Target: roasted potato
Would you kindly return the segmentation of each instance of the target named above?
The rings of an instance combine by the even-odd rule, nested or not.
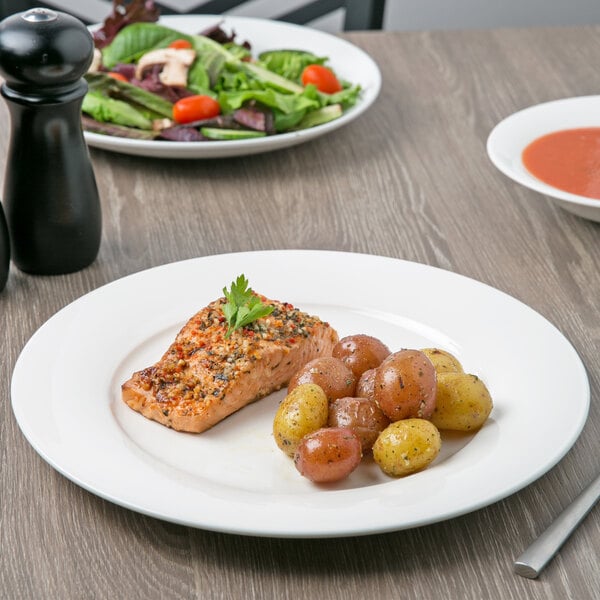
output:
[[[304,436],[326,425],[328,417],[328,401],[324,391],[317,385],[308,383],[300,385],[287,395],[279,406],[273,421],[273,436],[278,447],[289,456],[293,457],[300,441]]]
[[[358,334],[347,336],[338,341],[332,351],[332,356],[341,360],[347,367],[351,369],[357,379],[367,370],[378,367],[387,356],[391,353],[388,347],[375,337],[363,334]]]
[[[392,423],[380,433],[373,446],[373,456],[375,461],[386,474],[393,477],[401,477],[423,469],[431,463],[439,453],[441,446],[441,437],[436,427],[428,420],[416,418],[411,418]]]
[[[330,401],[339,398],[354,395],[356,384],[356,377],[352,372],[341,360],[331,357],[320,357],[310,361],[293,376],[288,386],[288,394],[300,384],[313,383],[321,387]]]
[[[350,429],[359,437],[363,453],[370,451],[380,432],[389,424],[389,420],[373,399],[347,397],[334,400],[329,406],[328,427],[345,427]]]
[[[437,374],[448,372],[463,372],[463,368],[459,360],[449,352],[438,348],[425,348],[421,350],[431,361],[435,369]]]
[[[431,421],[440,429],[463,431],[474,431],[479,429],[487,419],[493,407],[493,402],[490,394],[484,382],[475,375],[462,373],[440,373],[437,379],[437,391],[436,406],[431,416]]]
[[[365,398],[374,399],[374,385],[376,369],[369,369],[363,373],[359,379],[357,384],[355,393],[356,397],[361,397]]]
[[[423,418],[429,418],[435,408],[436,396],[436,373],[432,363],[425,354],[417,350],[402,350],[389,355],[376,370],[374,388],[374,398],[391,422],[412,417]]]
[[[334,482],[345,478],[357,467],[361,460],[361,443],[354,432],[346,428],[323,428],[305,436],[298,446],[294,459],[295,466],[302,475],[317,483]]]

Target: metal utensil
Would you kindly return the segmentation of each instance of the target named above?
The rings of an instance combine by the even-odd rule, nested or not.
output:
[[[600,474],[553,522],[525,551],[514,563],[515,572],[521,576],[532,579],[536,578],[555,554],[597,502],[600,496]]]

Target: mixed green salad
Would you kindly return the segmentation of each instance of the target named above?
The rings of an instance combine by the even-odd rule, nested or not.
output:
[[[328,58],[301,50],[271,50],[254,57],[249,42],[240,43],[219,24],[194,36],[158,24],[158,11],[149,0],[135,0],[126,5],[122,0],[114,0],[112,14],[94,34],[96,49],[93,63],[86,75],[89,90],[83,101],[83,126],[87,131],[137,139],[182,141],[235,140],[253,138],[309,128],[338,118],[358,100],[361,87],[341,80],[327,65]]]

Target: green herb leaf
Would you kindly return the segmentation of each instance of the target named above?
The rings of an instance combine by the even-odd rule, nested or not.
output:
[[[255,295],[254,291],[248,287],[248,279],[242,274],[232,283],[230,289],[223,288],[223,293],[227,301],[222,307],[222,311],[228,324],[228,328],[225,337],[229,338],[232,332],[251,323],[260,318],[269,315],[273,310],[273,306],[263,304],[259,297]]]

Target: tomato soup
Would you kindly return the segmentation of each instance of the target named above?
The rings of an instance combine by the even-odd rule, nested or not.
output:
[[[522,161],[527,170],[534,176],[545,183],[564,191],[594,199],[600,199],[600,127],[589,127],[557,131],[543,136],[535,140],[526,147],[522,154]]]

